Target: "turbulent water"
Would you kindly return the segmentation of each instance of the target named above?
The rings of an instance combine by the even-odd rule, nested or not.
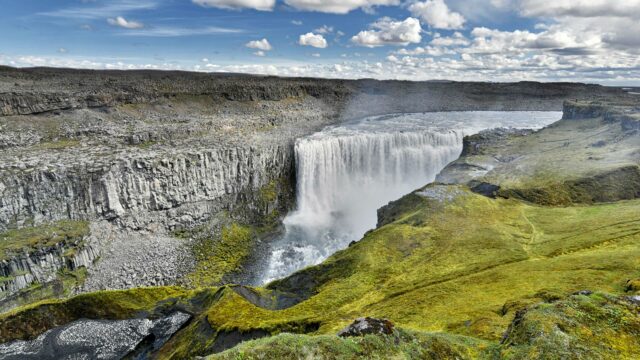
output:
[[[320,132],[298,140],[295,147],[297,167],[297,209],[285,218],[286,233],[274,245],[268,267],[262,282],[267,282],[287,275],[306,266],[317,264],[336,251],[346,247],[351,241],[360,239],[366,231],[375,227],[378,208],[434,180],[439,171],[461,154],[463,137],[486,129],[500,127],[528,128],[537,129],[556,121],[563,115],[559,112],[448,112],[442,113],[407,114],[371,117],[328,128]]]

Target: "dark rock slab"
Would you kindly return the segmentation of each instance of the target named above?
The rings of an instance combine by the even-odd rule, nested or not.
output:
[[[389,320],[383,319],[377,319],[368,317],[356,319],[353,323],[338,333],[338,336],[343,337],[353,337],[373,334],[374,335],[381,335],[385,334],[388,335],[393,333],[394,325]]]
[[[192,315],[182,312],[175,312],[169,316],[155,320],[145,319],[132,319],[115,321],[82,319],[60,327],[52,329],[30,341],[17,341],[0,345],[0,358],[6,360],[87,359],[121,359],[131,354],[134,358],[146,358],[148,354],[158,349],[190,319]]]

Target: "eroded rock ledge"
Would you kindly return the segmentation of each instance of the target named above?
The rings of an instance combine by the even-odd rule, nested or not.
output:
[[[465,147],[461,158],[446,167],[435,181],[448,184],[466,184],[476,191],[485,195],[521,199],[544,205],[566,205],[574,203],[596,203],[640,198],[640,109],[636,103],[565,102],[563,120],[535,133],[501,129],[488,131],[466,138],[464,142]]]

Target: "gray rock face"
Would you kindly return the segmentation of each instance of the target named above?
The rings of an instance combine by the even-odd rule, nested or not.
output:
[[[88,292],[107,289],[126,289],[134,287],[162,286],[176,284],[183,275],[193,267],[193,260],[187,256],[189,252],[186,240],[174,238],[166,233],[160,226],[146,230],[135,231],[115,225],[103,220],[92,224],[92,233],[89,240],[95,247],[102,249],[100,260],[88,268],[88,276],[81,290]]]
[[[58,328],[51,329],[32,341],[17,341],[0,345],[0,358],[7,360],[84,359],[121,359],[130,354],[143,358],[150,353],[158,349],[190,319],[191,315],[180,312],[176,312],[168,316],[157,320],[141,319],[134,319],[117,321],[95,320],[79,320]]]
[[[42,283],[46,283],[54,280],[60,270],[75,270],[81,267],[90,267],[98,257],[98,253],[91,245],[79,244],[68,244],[60,243],[55,246],[48,248],[44,248],[30,253],[26,253],[0,262],[0,276],[7,279],[0,283],[0,300],[17,292],[28,287],[35,282]],[[68,250],[73,250],[73,256],[66,255]]]
[[[359,318],[347,327],[339,332],[337,336],[344,337],[351,337],[369,335],[388,335],[393,333],[394,325],[389,320],[366,317],[367,318]]]
[[[94,218],[117,219],[129,214],[175,209],[184,204],[218,202],[227,195],[245,193],[258,195],[258,190],[274,178],[289,172],[292,167],[291,154],[284,145],[266,148],[233,148],[192,151],[188,150],[157,153],[147,153],[139,157],[122,154],[116,157],[101,159],[81,154],[69,154],[68,158],[49,159],[45,156],[37,160],[39,164],[30,164],[28,171],[20,171],[20,164],[0,164],[0,183],[3,190],[0,200],[0,229],[5,228],[12,223],[22,223],[27,220],[43,223],[68,218]],[[197,217],[204,214],[195,212],[190,216]]]
[[[532,133],[497,130],[493,130],[466,138],[462,156],[444,168],[435,181],[450,184],[465,184],[478,193],[493,197],[515,198],[543,205],[568,205],[574,203],[584,203],[609,202],[640,198],[640,139],[636,127],[640,122],[637,100],[628,104],[624,98],[621,103],[615,102],[604,105],[598,102],[566,102],[563,119],[553,125]]]

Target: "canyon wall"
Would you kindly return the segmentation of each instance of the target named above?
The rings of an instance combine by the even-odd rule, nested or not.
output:
[[[196,228],[214,219],[225,217],[231,222],[251,225],[262,224],[267,216],[283,217],[295,204],[294,140],[350,118],[386,113],[461,110],[560,110],[563,101],[573,98],[601,99],[623,94],[622,90],[592,85],[522,83],[506,84],[438,82],[419,83],[390,81],[281,78],[248,75],[145,71],[104,71],[0,68],[0,232],[70,219],[91,221],[92,236],[76,251],[82,259],[73,267],[92,266],[95,259],[101,258],[99,272],[116,278],[90,283],[92,288],[122,288],[176,282],[176,272],[188,272],[191,265],[176,264],[179,258],[190,257],[189,243],[172,235],[178,230]],[[22,255],[8,260],[15,282],[3,285],[4,296],[29,283],[26,278],[46,282],[48,277],[37,276],[37,267],[54,269],[69,261],[56,250],[48,252],[46,265],[22,266],[30,261]],[[116,261],[128,255],[117,252],[125,245],[140,250],[124,263]],[[152,255],[163,249],[169,249],[167,256]],[[36,254],[44,249],[36,248],[25,253]],[[101,279],[97,271],[88,276]],[[158,238],[168,242],[155,243]]]

